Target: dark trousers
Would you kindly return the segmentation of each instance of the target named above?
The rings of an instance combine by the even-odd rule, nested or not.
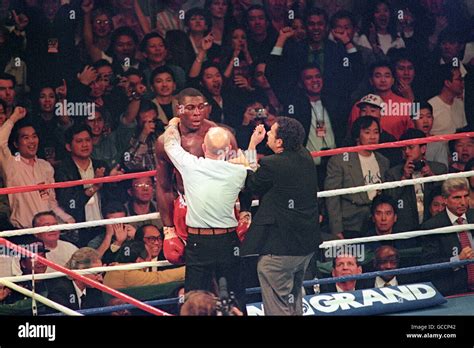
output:
[[[240,242],[235,231],[221,235],[202,235],[188,234],[187,243],[185,253],[186,270],[185,281],[185,291],[198,290],[205,290],[215,292],[215,285],[222,276],[227,280],[228,291],[234,292],[239,308],[243,308],[245,301],[245,295],[240,276]]]

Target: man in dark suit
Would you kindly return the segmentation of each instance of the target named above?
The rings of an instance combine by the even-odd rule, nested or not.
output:
[[[402,232],[417,230],[423,221],[424,212],[429,209],[428,198],[432,190],[440,184],[434,181],[429,183],[399,187],[386,190],[386,193],[393,197],[397,201],[398,207],[398,219],[394,229],[398,232]],[[410,145],[403,148],[405,163],[395,166],[388,171],[385,176],[385,181],[396,181],[439,175],[448,173],[445,165],[439,162],[425,161],[424,159],[426,152],[426,144],[420,144],[418,145]],[[422,131],[417,129],[409,129],[401,136],[400,140],[407,140],[427,137]]]
[[[467,179],[463,178],[447,179],[442,186],[442,195],[446,202],[446,210],[438,214],[423,224],[421,229],[432,229],[454,225],[463,224],[470,224],[474,223],[474,210],[469,208],[469,187]],[[462,231],[464,232],[440,234],[427,236],[422,239],[423,259],[426,264],[474,259],[473,242],[473,238],[472,231]],[[462,293],[474,290],[474,263],[467,266],[432,271],[427,278],[431,281],[444,296]]]
[[[246,181],[246,187],[261,197],[258,210],[241,248],[241,256],[260,255],[257,268],[259,280],[262,288],[262,296],[266,315],[302,315],[302,285],[304,274],[314,253],[321,241],[318,222],[317,183],[317,175],[311,154],[303,147],[304,131],[303,127],[295,118],[279,117],[268,133],[267,144],[275,154],[260,159],[260,168],[254,173],[250,173]],[[255,149],[256,143],[251,139],[250,150]],[[258,142],[263,140],[264,132]]]
[[[375,251],[374,264],[374,269],[377,271],[387,271],[397,269],[399,268],[400,257],[397,249],[391,246],[387,245],[382,245]],[[376,277],[375,280],[371,280],[369,286],[375,288],[380,288],[390,286],[396,286],[400,285],[414,283],[417,279],[416,274],[403,274],[399,275],[391,275],[389,276],[385,275]]]
[[[62,277],[51,281],[48,286],[49,290],[48,297],[51,300],[71,309],[76,310],[90,308],[101,307],[105,305],[101,291],[90,286],[78,280]],[[103,266],[101,260],[95,249],[85,247],[76,251],[66,265],[67,268],[74,270]],[[84,275],[86,277],[96,281],[102,283],[103,279],[100,273]]]

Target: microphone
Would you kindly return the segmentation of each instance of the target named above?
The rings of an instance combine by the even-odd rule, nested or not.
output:
[[[229,316],[230,314],[231,301],[228,290],[227,286],[227,282],[225,278],[221,277],[219,280],[218,291],[219,296],[218,311],[218,316]]]

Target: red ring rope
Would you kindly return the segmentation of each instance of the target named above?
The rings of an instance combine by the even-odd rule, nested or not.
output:
[[[95,281],[64,267],[57,264],[30,251],[10,242],[4,238],[0,238],[0,244],[16,251],[17,252],[30,257],[35,257],[39,262],[67,275],[71,277],[109,294],[137,307],[138,308],[149,313],[160,316],[172,316],[168,313],[137,300],[134,298],[122,293],[103,284]]]
[[[0,195],[37,191],[38,190],[65,188],[89,184],[109,183],[138,178],[154,176],[158,172],[155,170],[142,172],[125,174],[91,179],[69,181],[65,182],[60,182],[48,184],[21,186],[16,186],[4,188],[0,188]],[[356,152],[364,150],[375,150],[385,148],[401,147],[411,145],[425,144],[440,141],[446,141],[458,139],[474,137],[474,132],[467,132],[448,135],[440,135],[423,138],[413,139],[380,144],[353,146],[313,152],[310,153],[314,157],[320,157],[336,155],[343,153]]]

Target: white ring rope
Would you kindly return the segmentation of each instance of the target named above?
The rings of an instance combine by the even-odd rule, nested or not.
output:
[[[98,226],[115,224],[120,223],[141,222],[141,221],[157,219],[160,217],[159,213],[151,213],[147,214],[125,217],[108,219],[97,220],[77,223],[69,224],[61,224],[55,225],[21,229],[15,230],[11,230],[0,232],[0,237],[7,237],[48,232],[60,230],[62,231],[67,230],[72,230]]]
[[[474,171],[467,171],[469,172],[453,173],[449,174],[437,175],[427,177],[382,183],[339,189],[323,191],[317,194],[318,198],[322,198],[363,192],[377,190],[387,189],[400,187],[424,183],[440,181],[444,181],[448,179],[459,178],[465,178],[469,177],[474,176]]]
[[[126,270],[134,270],[156,266],[161,267],[171,266],[172,264],[167,261],[153,261],[151,262],[144,262],[129,264],[112,266],[96,267],[87,269],[75,270],[74,271],[79,274],[89,274],[105,272],[113,271]],[[35,274],[35,280],[51,279],[66,276],[66,274],[59,272],[52,272],[50,273]],[[33,275],[19,275],[21,276],[0,277],[0,280],[5,280],[15,282],[31,281]]]
[[[36,300],[54,309],[67,315],[74,316],[84,316],[84,315],[53,301],[39,294],[35,293],[34,296]],[[31,297],[33,296],[33,292],[18,285],[4,278],[0,278],[0,284],[1,284],[21,293],[26,296]]]
[[[456,225],[439,228],[428,230],[421,230],[404,232],[400,233],[390,234],[379,236],[363,237],[359,238],[347,239],[333,240],[324,242],[318,247],[322,249],[336,247],[340,245],[352,244],[356,244],[368,242],[372,242],[386,240],[395,240],[408,239],[416,237],[423,236],[438,234],[444,234],[465,231],[474,229],[474,224],[463,224],[461,225]]]

